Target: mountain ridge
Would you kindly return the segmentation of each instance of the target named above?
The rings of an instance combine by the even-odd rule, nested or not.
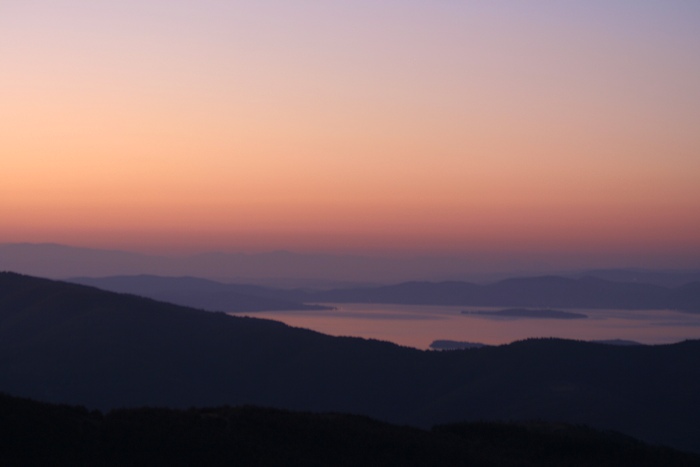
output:
[[[700,312],[700,283],[691,283],[674,288],[638,283],[614,282],[592,277],[576,279],[557,276],[537,276],[506,279],[493,284],[483,285],[458,281],[431,282],[425,281],[407,282],[388,286],[322,291],[310,294],[309,299],[318,302],[364,302],[433,305],[484,306],[559,308],[676,309],[684,311]]]
[[[575,279],[559,276],[543,276],[511,278],[493,284],[483,285],[461,281],[413,281],[384,286],[322,290],[306,289],[283,289],[253,285],[222,283],[196,278],[169,277],[143,275],[139,276],[119,276],[96,278],[76,278],[71,281],[99,287],[110,291],[127,292],[184,305],[236,312],[235,308],[225,309],[226,300],[221,300],[218,308],[213,306],[217,294],[244,294],[268,300],[301,303],[381,303],[431,305],[562,308],[670,309],[691,312],[700,312],[700,282],[689,283],[678,287],[668,287],[639,283],[615,282],[593,277]]]
[[[699,452],[700,380],[700,341],[654,346],[613,346],[557,339],[532,339],[501,346],[450,352],[421,351],[375,340],[333,337],[271,321],[202,311],[129,295],[107,292],[91,287],[0,272],[0,391],[49,402],[78,404],[101,409],[144,406],[181,407],[253,404],[294,410],[333,411],[360,414],[395,423],[423,426],[470,420],[519,420],[536,419],[585,424],[601,429],[612,429],[647,441]]]

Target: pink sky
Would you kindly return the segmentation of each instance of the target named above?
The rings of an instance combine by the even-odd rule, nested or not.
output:
[[[53,242],[158,252],[295,250],[318,251],[473,253],[489,251],[574,256],[619,257],[632,264],[635,258],[654,258],[652,266],[698,265],[700,248],[700,4],[684,1],[553,2],[440,2],[414,1],[300,2],[140,1],[105,2],[38,0],[0,3],[0,242]]]

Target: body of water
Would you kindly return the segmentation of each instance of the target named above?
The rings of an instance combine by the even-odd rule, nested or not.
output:
[[[379,304],[330,304],[336,310],[310,311],[286,311],[243,313],[231,313],[235,315],[244,315],[281,321],[291,326],[305,328],[336,336],[354,336],[388,341],[425,350],[436,339],[475,342],[494,345],[507,343],[531,337],[553,337],[584,340],[603,340],[618,339],[631,340],[647,344],[673,343],[688,339],[700,339],[700,315],[667,310],[570,309],[562,310],[586,314],[588,319],[559,319],[492,317],[481,315],[460,313],[464,311],[497,310],[502,308]]]

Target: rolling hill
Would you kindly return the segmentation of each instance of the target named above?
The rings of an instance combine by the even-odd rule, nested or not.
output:
[[[298,410],[346,412],[371,416],[386,421],[426,427],[436,424],[472,420],[551,420],[616,430],[647,441],[700,452],[700,369],[700,340],[671,345],[623,347],[554,339],[533,339],[502,346],[450,352],[421,351],[372,340],[332,337],[271,321],[212,313],[129,295],[102,291],[91,287],[0,272],[0,391],[49,402],[76,404],[102,409],[146,406],[181,407],[249,404]]]

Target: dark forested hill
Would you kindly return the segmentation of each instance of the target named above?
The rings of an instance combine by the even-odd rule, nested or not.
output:
[[[86,405],[91,408],[150,406],[182,407],[251,404],[301,410],[336,411],[368,415],[387,421],[423,426],[468,420],[542,420],[563,421],[619,431],[649,441],[700,452],[700,368],[700,340],[673,345],[621,347],[553,339],[534,339],[503,346],[451,352],[420,351],[387,343],[356,338],[336,338],[266,320],[232,317],[83,286],[0,272],[0,391],[46,401]]]
[[[562,424],[534,423],[509,424],[480,422],[438,426],[429,431],[379,422],[365,417],[330,413],[304,413],[247,406],[236,408],[227,407],[180,410],[151,408],[121,409],[104,414],[79,407],[52,405],[0,394],[0,464],[17,467],[42,465],[63,466],[152,466],[157,465],[180,466],[278,466],[454,466],[555,466],[568,465],[597,467],[700,466],[700,456],[648,445],[619,434],[602,432],[583,427]]]

